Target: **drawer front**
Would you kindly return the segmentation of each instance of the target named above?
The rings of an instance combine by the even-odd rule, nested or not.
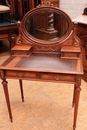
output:
[[[64,57],[79,57],[79,53],[77,54],[78,53],[73,53],[69,52],[71,53],[64,53]]]
[[[29,51],[25,51],[17,50],[16,51],[12,51],[12,54],[15,55],[28,55],[29,53]]]
[[[65,53],[61,53],[61,58],[65,58],[74,59],[79,59],[80,57],[80,53],[73,53],[69,52],[71,53],[63,52]]]
[[[13,78],[11,77],[18,78],[33,78],[31,79],[36,78],[37,78],[37,73],[35,72],[30,72],[16,71],[6,71],[5,75],[7,76],[5,77],[9,77]]]
[[[8,69],[5,73],[6,77],[10,78],[25,79],[33,79],[38,80],[36,79],[43,81],[52,81],[59,82],[57,81],[64,82],[75,82],[75,75],[63,74],[55,74],[57,73],[50,74],[52,73],[48,74],[50,73],[45,73],[31,72],[16,71],[8,71]]]
[[[53,74],[43,73],[42,72],[40,76],[42,80],[46,80],[57,81],[63,81],[74,82],[75,80],[75,75],[71,75],[63,74],[54,74],[56,73]]]

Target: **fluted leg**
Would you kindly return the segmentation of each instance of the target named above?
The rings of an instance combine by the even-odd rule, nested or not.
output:
[[[73,96],[72,107],[74,107],[75,99],[75,90],[76,88],[74,84],[74,87]]]
[[[10,103],[9,96],[7,83],[9,83],[5,80],[2,81],[4,82],[2,82],[5,95],[7,105],[8,109],[9,115],[11,122],[13,122],[12,117],[12,115]]]
[[[76,126],[77,116],[78,111],[79,99],[81,89],[79,85],[78,87],[76,84],[75,93],[74,106],[74,119],[73,126],[73,130],[75,130]]]

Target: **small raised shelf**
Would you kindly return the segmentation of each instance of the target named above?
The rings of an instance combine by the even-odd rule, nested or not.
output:
[[[61,49],[61,58],[68,59],[79,59],[80,57],[81,50],[80,47],[68,46],[63,46]]]
[[[11,50],[12,55],[18,55],[23,56],[27,56],[31,53],[32,47],[29,45],[18,45],[14,46]]]

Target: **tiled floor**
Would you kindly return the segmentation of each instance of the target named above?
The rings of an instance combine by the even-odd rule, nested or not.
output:
[[[72,105],[73,89],[73,85],[69,84],[61,84],[46,82],[27,81],[23,81],[24,91],[25,102],[22,102],[21,99],[19,84],[18,80],[12,80],[8,79],[9,83],[8,86],[11,104],[12,111],[13,117],[13,123],[10,122],[6,104],[4,94],[2,85],[0,84],[0,130],[73,130],[73,126],[72,128],[73,122],[73,110]],[[77,124],[76,130],[87,130],[87,87],[87,83],[82,80],[82,84],[81,87],[82,89],[80,97],[79,109],[78,113]],[[6,59],[9,55],[5,54],[7,55],[1,56],[0,57],[0,63]],[[1,83],[1,79],[0,82]]]

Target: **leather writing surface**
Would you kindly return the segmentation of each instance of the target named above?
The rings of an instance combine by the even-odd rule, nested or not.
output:
[[[66,73],[71,73],[73,70],[73,73],[78,73],[82,70],[80,70],[80,66],[78,66],[78,65],[80,61],[81,60],[75,60],[61,59],[58,54],[36,54],[32,53],[29,57],[11,57],[3,64],[3,68],[7,69],[20,70],[20,69],[23,70],[31,71],[48,72],[52,72],[59,73],[57,72]]]
[[[49,71],[59,71],[57,70],[64,71],[76,71],[77,60],[73,60],[61,59],[60,60],[59,55],[45,54],[30,54],[32,55],[28,58],[25,58],[25,57],[20,60],[16,65],[16,67],[24,67],[28,69],[28,68],[33,70],[34,69],[38,69],[38,71],[44,70]]]

